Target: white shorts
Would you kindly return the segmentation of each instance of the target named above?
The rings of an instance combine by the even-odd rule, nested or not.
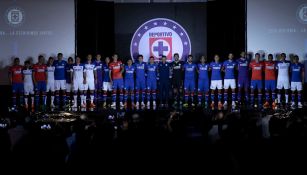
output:
[[[33,83],[25,83],[24,86],[24,95],[27,95],[32,94],[33,96],[34,92],[34,88]]]
[[[284,89],[282,88],[286,89],[289,89],[290,88],[290,84],[288,79],[280,79],[282,80],[278,79],[277,82],[277,87],[276,85],[277,89]]]
[[[84,89],[83,79],[79,80],[78,82],[78,80],[74,80],[73,83],[73,90],[75,91],[79,91],[77,90],[83,91]]]
[[[224,79],[224,89],[230,89],[228,88],[235,89],[236,87],[236,83],[235,79]]]
[[[55,80],[55,89],[56,91],[61,90],[65,90],[66,88],[66,80]]]
[[[103,82],[103,91],[112,91],[112,84],[109,82]]]
[[[84,84],[84,90],[88,90],[92,91],[95,90],[95,84],[94,80],[87,80],[86,84]]]
[[[72,90],[72,84],[70,83],[66,83],[66,92],[71,92]]]
[[[55,81],[48,81],[46,87],[46,92],[50,92],[48,91],[54,92],[55,90]]]
[[[221,90],[223,88],[222,81],[223,80],[211,80],[211,82],[210,89],[214,90],[217,89]]]
[[[296,91],[294,90],[301,91],[302,91],[302,82],[291,82],[291,91]]]

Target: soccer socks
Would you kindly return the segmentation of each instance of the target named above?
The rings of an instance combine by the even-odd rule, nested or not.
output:
[[[113,90],[112,95],[112,101],[115,102],[116,102],[116,90]]]
[[[198,103],[201,103],[203,95],[203,93],[202,92],[198,92]]]
[[[291,97],[291,101],[294,102],[295,102],[295,92],[292,92]]]
[[[24,101],[25,105],[28,105],[28,95],[25,95],[24,97]]]
[[[232,100],[233,102],[236,101],[236,95],[233,91],[232,96]]]
[[[90,96],[90,100],[91,104],[94,103],[94,94],[91,94]]]
[[[224,102],[228,102],[228,92],[227,91],[229,90],[223,90],[227,92],[224,92]]]
[[[268,91],[266,91],[265,94],[265,98],[267,102],[269,101],[270,97],[270,95]]]
[[[107,101],[107,91],[103,91],[102,101],[105,102]]]
[[[298,92],[298,101],[300,104],[301,100],[301,92]]]
[[[285,96],[285,100],[287,104],[288,102],[288,98],[289,96],[286,92]]]
[[[277,100],[278,98],[278,103],[282,102],[281,101],[281,94],[279,92],[277,96],[278,97]]]
[[[258,104],[260,105],[262,102],[262,93],[260,92],[258,92]]]

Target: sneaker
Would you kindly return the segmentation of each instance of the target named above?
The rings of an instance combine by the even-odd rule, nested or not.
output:
[[[150,107],[150,102],[148,101],[146,105],[149,109]]]
[[[73,108],[77,108],[77,103],[74,103],[72,107]]]
[[[50,106],[51,108],[55,108],[55,106],[52,102]]]
[[[120,107],[124,107],[124,106],[123,102],[120,102]]]
[[[224,109],[227,109],[228,105],[227,101],[226,100],[223,105]]]
[[[277,105],[276,102],[273,102],[272,105],[272,109],[277,109]]]
[[[114,101],[111,105],[112,108],[116,108],[116,103]]]
[[[269,102],[267,100],[263,106],[263,108],[267,109],[267,108],[271,107],[269,105]]]
[[[223,105],[219,100],[218,105],[218,110],[221,110],[223,106]]]
[[[136,107],[135,103],[133,102],[132,101],[131,107],[134,108]]]
[[[193,107],[195,107],[195,104],[193,103],[190,105]]]
[[[124,104],[124,108],[127,109],[128,106],[126,101]]]
[[[156,102],[154,100],[153,102],[153,106],[155,107],[156,106]]]
[[[106,102],[103,102],[103,108],[105,109],[107,106]]]
[[[28,104],[25,104],[24,107],[27,111],[29,107],[28,108]]]
[[[202,107],[200,106],[202,105],[200,101],[198,104],[198,107]]]
[[[93,103],[91,103],[90,106],[91,108],[95,108],[97,106]]]
[[[81,108],[86,108],[86,103],[82,103],[81,106]]]
[[[188,103],[184,103],[183,106],[185,108],[189,107],[188,106]]]
[[[144,107],[145,107],[145,103],[143,102],[141,102],[141,106]]]
[[[303,108],[303,106],[301,102],[298,102],[298,108]]]
[[[211,109],[214,110],[215,106],[214,102],[213,101],[210,105]]]
[[[295,108],[295,103],[293,101],[291,104],[291,108]]]
[[[140,104],[138,103],[140,102],[136,102],[136,107],[139,107]]]
[[[235,107],[236,105],[235,101],[232,101],[232,107]]]

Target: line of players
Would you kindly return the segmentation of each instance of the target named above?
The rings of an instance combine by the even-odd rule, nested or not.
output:
[[[246,59],[246,54],[242,52],[241,57],[235,61],[232,53],[228,54],[228,59],[221,63],[219,56],[215,54],[213,62],[207,64],[207,60],[203,55],[200,59],[200,63],[194,65],[192,55],[188,55],[187,62],[181,62],[178,54],[174,54],[174,61],[170,63],[166,61],[166,57],[162,56],[161,61],[157,64],[152,56],[149,58],[149,62],[145,63],[141,54],[135,64],[130,58],[125,66],[120,60],[119,62],[117,54],[112,55],[112,63],[107,56],[104,62],[101,60],[101,56],[98,54],[95,61],[92,61],[92,56],[88,54],[86,63],[81,63],[80,57],[76,57],[74,64],[73,59],[69,57],[68,62],[63,60],[63,56],[60,52],[55,61],[51,56],[45,66],[43,56],[39,56],[37,64],[31,66],[29,61],[26,61],[24,66],[21,66],[17,57],[14,61],[14,65],[9,70],[10,79],[12,84],[12,90],[13,94],[12,98],[13,106],[17,105],[16,98],[19,93],[21,103],[28,109],[28,98],[31,94],[32,109],[36,106],[43,104],[43,108],[47,103],[46,93],[51,91],[51,106],[60,105],[60,90],[63,104],[65,105],[73,92],[73,107],[77,107],[77,96],[79,91],[81,102],[81,107],[86,107],[86,98],[88,90],[90,95],[90,107],[95,107],[94,99],[101,99],[105,108],[106,104],[108,91],[112,91],[112,102],[111,107],[116,107],[117,97],[119,95],[119,103],[120,107],[127,107],[127,103],[129,98],[133,107],[145,106],[145,99],[147,102],[146,106],[149,108],[151,104],[156,107],[157,92],[159,92],[160,106],[167,106],[169,98],[170,87],[173,91],[174,105],[184,102],[184,107],[188,107],[189,99],[194,107],[194,94],[196,91],[196,81],[197,87],[198,105],[203,105],[207,107],[211,98],[211,107],[215,108],[216,100],[218,109],[227,107],[229,99],[227,95],[231,94],[231,103],[233,107],[236,105],[235,101],[253,104],[261,106],[263,101],[262,97],[263,81],[265,92],[265,102],[263,106],[266,108],[271,106],[275,108],[277,104],[281,104],[281,90],[285,89],[285,103],[288,104],[288,92],[291,83],[292,96],[291,101],[291,106],[296,107],[295,93],[297,90],[297,104],[300,109],[302,107],[301,98],[301,94],[304,77],[304,66],[300,64],[298,56],[294,56],[293,62],[286,61],[286,54],[282,53],[279,61],[273,62],[273,55],[269,54],[267,61],[260,61],[260,54],[255,54],[255,58],[250,62]],[[258,96],[258,103],[255,102],[255,92]],[[184,98],[181,99],[182,90],[184,90]],[[276,87],[279,91],[276,99]],[[244,92],[245,98],[240,98]],[[209,71],[212,77],[209,80]],[[236,79],[236,71],[239,77]],[[209,95],[210,89],[211,91],[210,100]]]

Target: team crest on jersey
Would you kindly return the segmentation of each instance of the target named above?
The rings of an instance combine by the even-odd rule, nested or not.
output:
[[[297,10],[297,15],[296,13],[297,18],[299,21],[300,22],[303,24],[307,24],[307,4],[303,4],[299,6]]]
[[[164,18],[156,18],[148,21],[142,24],[135,32],[131,41],[130,50],[131,57],[135,59],[137,58],[137,55],[142,54],[144,57],[144,61],[147,62],[150,56],[154,56],[155,60],[158,60],[163,55],[167,56],[167,61],[172,61],[172,54],[177,53],[185,59],[191,52],[191,43],[188,35],[184,28],[176,22],[172,20]]]

